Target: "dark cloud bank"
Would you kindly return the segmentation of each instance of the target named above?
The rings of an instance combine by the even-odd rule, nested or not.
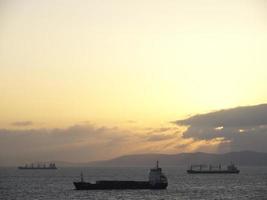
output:
[[[183,138],[192,138],[196,140],[209,140],[217,138],[224,138],[224,142],[219,145],[218,151],[223,152],[231,151],[250,150],[265,152],[267,152],[267,104],[261,104],[261,105],[241,107],[213,112],[205,114],[196,115],[183,120],[176,120],[174,124],[187,126],[189,127],[187,131],[183,133]]]

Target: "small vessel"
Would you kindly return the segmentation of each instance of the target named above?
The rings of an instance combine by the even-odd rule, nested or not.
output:
[[[240,171],[232,162],[231,164],[226,167],[228,168],[223,169],[220,163],[218,166],[214,166],[210,165],[207,167],[207,165],[192,165],[191,164],[190,169],[187,170],[187,173],[192,174],[224,174],[228,173],[235,174],[239,173]]]
[[[33,163],[29,164],[31,165],[25,164],[25,166],[19,166],[18,169],[28,169],[32,170],[37,169],[57,169],[56,165],[54,164],[56,163],[49,163],[49,165],[44,164],[46,163],[42,164],[39,163],[35,165]]]
[[[85,182],[83,178],[83,174],[81,172],[81,180],[78,182],[73,182],[74,185],[77,190],[113,190],[134,189],[166,189],[168,185],[167,177],[162,173],[162,169],[158,166],[158,160],[155,168],[150,169],[149,176],[149,180],[147,181],[131,181],[111,180],[101,180],[94,182],[96,183]]]

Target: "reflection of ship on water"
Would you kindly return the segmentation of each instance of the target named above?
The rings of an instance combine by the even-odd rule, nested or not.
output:
[[[78,190],[112,190],[133,189],[165,189],[168,185],[167,177],[162,173],[162,169],[158,166],[158,161],[156,167],[151,169],[149,175],[149,180],[147,181],[130,181],[110,180],[102,180],[96,181],[96,183],[85,182],[83,178],[83,175],[81,173],[81,180],[78,182],[74,182],[75,188]]]
[[[239,173],[240,171],[235,165],[231,163],[231,164],[226,167],[228,168],[223,169],[220,163],[218,166],[206,165],[192,165],[191,164],[190,169],[187,170],[187,173],[194,174],[202,174],[200,173],[209,174],[216,174],[235,173]]]
[[[32,164],[27,165],[29,164],[25,164],[25,166],[19,166],[18,169],[57,169],[56,165],[54,164],[56,163],[49,163],[48,165],[45,163],[41,164],[39,163],[35,164],[31,163]]]

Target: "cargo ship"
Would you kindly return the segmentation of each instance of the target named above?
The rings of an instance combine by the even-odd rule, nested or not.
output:
[[[231,163],[232,164],[228,165],[224,170],[221,166],[221,164],[217,165],[219,166],[215,166],[209,165],[210,166],[204,165],[192,165],[191,164],[190,169],[187,170],[187,173],[192,174],[238,174],[240,171],[235,165]]]
[[[39,163],[35,165],[33,163],[29,164],[31,165],[25,164],[25,166],[19,166],[18,169],[25,169],[29,170],[42,169],[57,169],[56,165],[54,164],[56,163],[49,163],[49,165],[44,164],[46,163],[42,164],[39,164]]]
[[[94,182],[96,183],[85,182],[83,178],[83,174],[81,172],[81,180],[78,182],[73,182],[74,186],[75,186],[76,190],[115,190],[136,189],[166,189],[168,185],[167,177],[163,174],[162,170],[158,165],[158,160],[156,166],[157,167],[150,169],[149,176],[149,180],[147,181],[133,181],[113,180],[101,180]]]

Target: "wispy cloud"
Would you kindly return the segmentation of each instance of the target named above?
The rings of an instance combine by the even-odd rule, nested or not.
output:
[[[127,120],[126,123],[133,124],[137,123],[137,121],[133,120]]]
[[[157,152],[174,153],[178,151],[177,147],[180,142],[181,133],[177,133],[178,128],[174,129],[159,129],[154,133],[150,133],[151,129],[138,132],[131,130],[127,130],[116,127],[95,126],[91,124],[86,124],[77,124],[66,128],[46,129],[0,129],[0,163],[22,163],[27,161],[48,160],[63,160],[77,162],[84,162],[92,160],[96,160],[107,159],[125,154],[140,153],[152,153]]]
[[[32,126],[33,124],[33,122],[31,121],[17,121],[10,124],[13,126],[19,126],[17,127],[22,126],[20,127],[28,126]]]
[[[178,137],[174,134],[154,134],[156,135],[152,135],[148,137],[148,141],[160,141],[167,140],[175,138],[176,138]]]
[[[132,129],[127,130],[119,127],[96,126],[91,123],[83,123],[74,125],[66,128],[46,129],[30,129],[23,126],[30,125],[29,122],[19,123],[22,127],[15,129],[0,129],[0,163],[19,163],[28,161],[45,160],[63,160],[77,162],[83,162],[93,160],[107,159],[126,154],[141,153],[172,153],[196,151],[201,151],[212,152],[216,151],[223,152],[227,151],[246,150],[267,151],[266,140],[267,142],[267,104],[264,105],[241,107],[192,116],[182,120],[176,120],[175,125],[169,124],[165,124],[167,126]]]

